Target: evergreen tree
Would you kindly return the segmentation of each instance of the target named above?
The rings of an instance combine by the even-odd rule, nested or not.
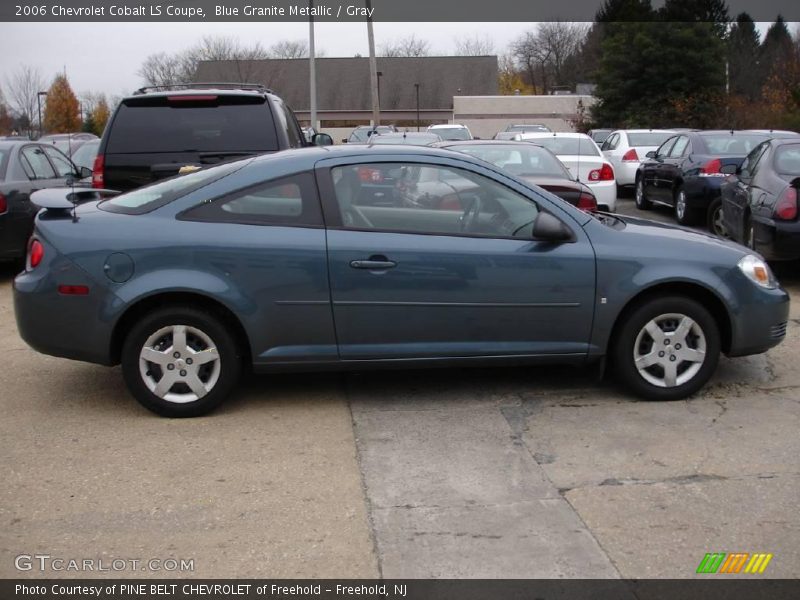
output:
[[[65,75],[57,75],[48,92],[44,116],[44,131],[51,133],[66,133],[75,132],[80,129],[79,107],[77,98],[73,92]]]
[[[762,45],[760,51],[760,66],[767,76],[771,74],[780,72],[792,58],[794,47],[792,37],[782,16],[779,15],[776,20],[767,31]]]
[[[728,44],[729,90],[731,95],[740,96],[752,101],[758,98],[764,78],[763,73],[759,68],[760,41],[758,32],[752,19],[747,13],[740,13],[729,31]]]

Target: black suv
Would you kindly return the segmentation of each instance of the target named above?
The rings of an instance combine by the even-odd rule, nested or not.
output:
[[[257,84],[197,83],[142,88],[121,101],[105,129],[93,168],[92,187],[127,191],[179,173],[184,168],[198,168],[241,157],[308,145],[292,110],[271,90]],[[327,134],[317,134],[310,144],[325,145],[333,142]]]

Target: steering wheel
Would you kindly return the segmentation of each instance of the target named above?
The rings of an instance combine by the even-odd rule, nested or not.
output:
[[[476,195],[472,203],[469,205],[460,218],[460,232],[466,232],[470,231],[477,220],[477,218],[481,211],[482,203],[481,197]]]

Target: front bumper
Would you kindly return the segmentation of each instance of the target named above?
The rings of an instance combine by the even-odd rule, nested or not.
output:
[[[733,357],[742,356],[762,353],[784,341],[789,316],[790,298],[787,292],[781,287],[772,290],[757,288],[753,283],[747,282],[752,288],[746,300],[738,306],[732,318],[732,332],[731,346],[727,356]]]

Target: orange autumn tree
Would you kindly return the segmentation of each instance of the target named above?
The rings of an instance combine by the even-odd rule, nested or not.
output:
[[[44,118],[44,130],[49,133],[67,133],[80,131],[79,105],[77,98],[71,88],[65,75],[57,75],[47,94]]]
[[[104,96],[101,96],[94,108],[91,114],[91,118],[93,125],[92,132],[99,136],[102,136],[103,131],[110,116],[110,112],[108,104]]]

